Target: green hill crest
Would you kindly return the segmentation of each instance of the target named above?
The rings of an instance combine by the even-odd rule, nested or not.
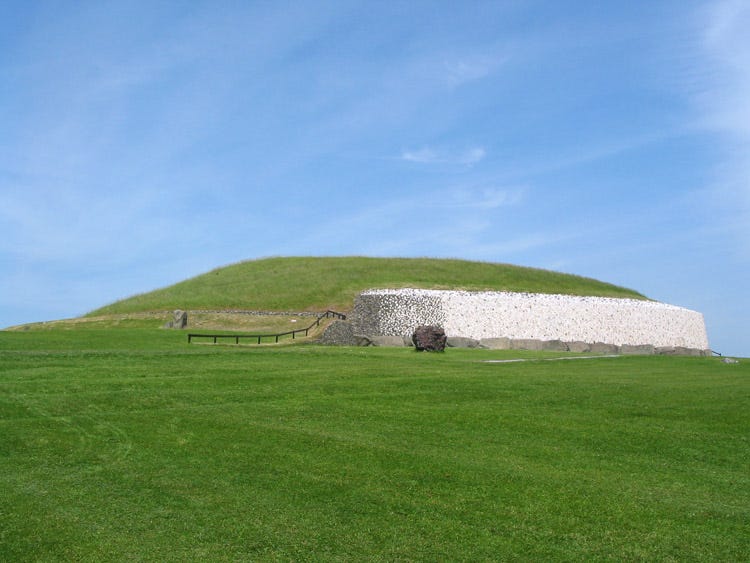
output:
[[[350,257],[276,257],[246,261],[219,268],[164,288],[130,297],[90,312],[89,316],[179,309],[198,310],[321,311],[328,309],[346,311],[350,309],[356,295],[370,288],[404,288],[523,292],[646,299],[638,292],[594,279],[546,270],[505,264],[454,259]]]

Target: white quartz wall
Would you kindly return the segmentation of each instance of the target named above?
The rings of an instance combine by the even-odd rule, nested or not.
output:
[[[502,337],[525,339],[597,342],[619,345],[635,345],[648,344],[658,347],[678,346],[688,348],[709,349],[704,317],[698,312],[658,302],[628,299],[502,292],[477,292],[402,289],[398,290],[369,290],[360,295],[355,303],[354,315],[360,331],[367,334],[410,336],[416,326],[424,324],[440,324],[449,336],[462,336],[476,339]]]

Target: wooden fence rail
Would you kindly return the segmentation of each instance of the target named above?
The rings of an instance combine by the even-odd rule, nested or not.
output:
[[[346,319],[346,315],[328,309],[326,312],[319,315],[311,325],[305,328],[274,334],[251,334],[247,333],[221,334],[190,333],[187,335],[189,344],[195,339],[212,339],[214,344],[218,343],[219,339],[227,339],[234,340],[234,344],[239,344],[241,339],[249,339],[255,341],[259,344],[264,340],[268,341],[272,339],[278,344],[280,337],[289,336],[293,339],[299,334],[303,334],[307,337],[311,329],[320,325],[321,320],[328,318]]]

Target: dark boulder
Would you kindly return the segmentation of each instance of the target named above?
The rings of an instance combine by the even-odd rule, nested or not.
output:
[[[443,352],[446,346],[447,338],[444,329],[438,326],[418,326],[415,330],[412,336],[412,341],[417,351],[430,351]]]

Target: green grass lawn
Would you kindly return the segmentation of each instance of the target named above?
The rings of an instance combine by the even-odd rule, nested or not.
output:
[[[747,561],[750,549],[750,362],[727,366],[715,358],[632,357],[545,361],[550,355],[524,354],[539,361],[497,364],[478,361],[514,357],[520,353],[449,349],[445,354],[419,354],[408,349],[318,347],[309,345],[262,348],[187,345],[181,331],[121,329],[0,332],[0,561],[199,560],[611,560]]]
[[[306,315],[282,314],[275,315],[208,312],[197,312],[191,311],[188,316],[189,320],[188,327],[190,332],[212,333],[277,334],[307,328],[315,324],[317,315],[310,316]],[[173,315],[170,311],[159,313],[127,313],[96,316],[86,316],[77,318],[33,323],[10,328],[14,331],[58,331],[104,329],[116,328],[121,329],[157,329],[163,327],[167,321],[172,320]],[[311,336],[319,336],[330,323],[333,318],[325,318],[309,331]]]

